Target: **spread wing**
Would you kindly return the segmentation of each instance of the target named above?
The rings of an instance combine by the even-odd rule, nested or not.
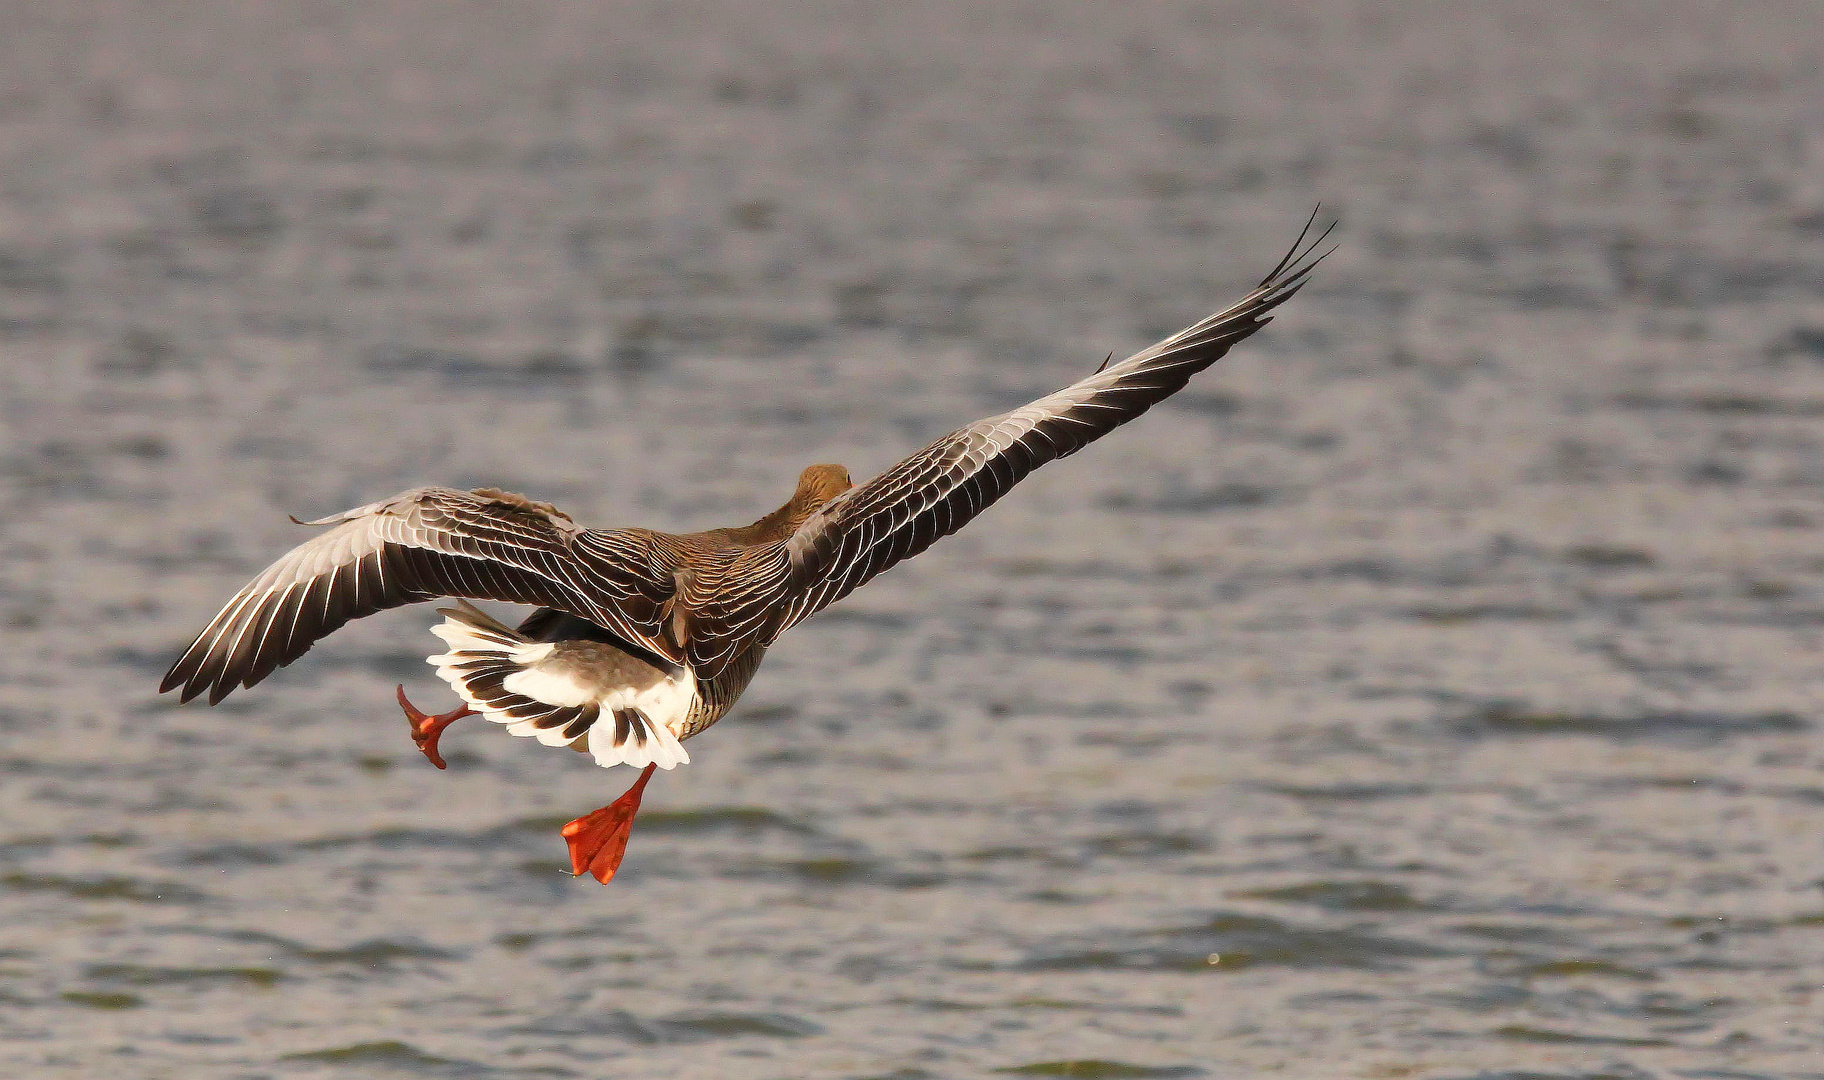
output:
[[[651,569],[640,532],[584,531],[554,507],[490,488],[471,492],[429,486],[307,524],[331,527],[282,556],[229,601],[163,678],[160,692],[180,689],[183,702],[206,692],[212,705],[239,686],[251,686],[303,654],[316,641],[353,619],[405,604],[445,596],[496,600],[550,607],[587,619],[661,655],[677,655],[658,635],[658,608],[673,591],[671,579]]]
[[[1308,243],[1311,221],[1282,261],[1242,301],[1124,360],[1023,407],[951,432],[867,483],[832,500],[807,520],[786,543],[794,588],[787,609],[768,624],[768,640],[844,596],[889,567],[961,528],[1039,466],[1075,452],[1183,387],[1189,379],[1270,321],[1270,311],[1294,296],[1327,252],[1311,257],[1330,232],[1329,228]]]

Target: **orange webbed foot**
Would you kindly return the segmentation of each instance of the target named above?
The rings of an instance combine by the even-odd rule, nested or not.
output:
[[[410,703],[401,684],[397,691],[398,701],[407,718],[414,742],[436,768],[446,770],[447,764],[438,749],[438,743],[442,732],[449,724],[462,717],[475,714],[466,704],[444,714],[431,715],[423,713]]]
[[[569,846],[574,876],[590,873],[604,885],[614,876],[624,856],[634,817],[639,809],[644,788],[657,767],[656,763],[647,765],[636,783],[613,803],[568,823],[561,831]]]

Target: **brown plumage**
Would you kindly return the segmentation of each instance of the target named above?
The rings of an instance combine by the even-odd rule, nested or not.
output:
[[[329,528],[286,554],[234,596],[175,663],[160,686],[186,700],[206,694],[212,705],[238,687],[250,687],[349,620],[399,605],[446,596],[530,604],[540,609],[513,631],[470,607],[443,609],[449,620],[435,630],[452,648],[431,661],[471,707],[515,732],[558,745],[586,745],[601,763],[667,767],[689,759],[676,745],[717,721],[743,692],[768,647],[786,630],[967,523],[1036,467],[1071,453],[1148,409],[1270,321],[1270,312],[1295,294],[1324,255],[1312,255],[1329,231],[1307,244],[1310,222],[1283,260],[1239,303],[1030,405],[952,431],[858,488],[840,465],[810,465],[787,503],[750,525],[679,535],[644,529],[586,530],[552,505],[494,489],[420,488],[308,524]],[[605,645],[664,678],[597,694],[599,680],[579,678],[574,663],[589,651],[557,646],[584,641]],[[578,868],[600,869],[603,860],[577,854],[606,836],[624,841],[632,810],[620,810],[570,837]],[[400,695],[417,739],[435,763],[437,734],[465,708],[438,718],[417,713]],[[613,716],[612,736],[591,718]]]

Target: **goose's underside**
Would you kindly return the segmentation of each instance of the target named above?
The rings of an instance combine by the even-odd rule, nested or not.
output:
[[[516,735],[589,753],[601,764],[642,767],[641,779],[618,801],[565,827],[575,870],[607,881],[618,864],[642,792],[653,771],[689,762],[681,743],[719,720],[744,690],[768,647],[786,630],[967,523],[1035,468],[1072,453],[1150,408],[1270,321],[1272,311],[1300,290],[1321,258],[1308,224],[1290,251],[1256,288],[1234,306],[1022,408],[957,429],[857,488],[841,466],[811,465],[790,502],[751,525],[682,535],[639,529],[587,530],[549,504],[493,489],[421,488],[310,523],[325,530],[287,553],[234,596],[174,664],[159,689],[217,702],[236,689],[254,685],[354,617],[437,597],[457,598],[434,631],[448,647],[428,660],[464,703],[445,715],[422,714],[399,694],[416,742],[439,768],[438,738],[451,721],[475,713]],[[540,609],[514,630],[466,602],[473,599],[528,604]]]

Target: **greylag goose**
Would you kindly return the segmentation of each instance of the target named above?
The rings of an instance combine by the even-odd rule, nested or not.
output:
[[[644,788],[654,772],[689,762],[682,743],[712,725],[735,703],[778,636],[894,565],[962,527],[1040,465],[1075,452],[1165,398],[1270,321],[1269,313],[1297,293],[1326,252],[1312,257],[1330,230],[1308,241],[1316,213],[1281,262],[1241,301],[1149,347],[1030,404],[952,431],[858,488],[839,464],[805,468],[790,501],[751,525],[679,535],[638,528],[586,529],[552,505],[496,489],[420,488],[306,524],[327,529],[287,553],[234,595],[168,671],[159,689],[218,702],[237,687],[251,687],[353,618],[437,597],[457,598],[433,631],[448,647],[427,660],[463,703],[440,716],[419,712],[399,687],[398,698],[419,749],[441,770],[438,741],[447,724],[476,713],[518,735],[588,753],[603,767],[627,764],[643,769],[636,783],[616,801],[564,826],[574,872],[608,882],[620,864]],[[517,628],[508,627],[468,603],[473,598],[536,606]]]

